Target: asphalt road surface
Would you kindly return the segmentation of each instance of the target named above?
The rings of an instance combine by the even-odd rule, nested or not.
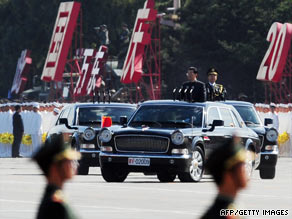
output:
[[[137,173],[131,173],[124,183],[106,183],[101,176],[99,168],[90,168],[90,174],[87,176],[77,176],[71,181],[66,184],[64,190],[67,198],[77,214],[84,219],[99,219],[132,218],[136,219],[145,218],[162,218],[173,219],[177,218],[192,219],[199,218],[212,202],[216,193],[216,188],[214,183],[210,176],[205,176],[200,183],[180,183],[178,179],[173,183],[160,183],[155,176],[147,176]],[[45,179],[36,165],[28,159],[24,158],[0,158],[0,219],[28,219],[35,218],[39,202],[45,186]],[[289,210],[289,216],[272,216],[267,218],[291,218],[292,218],[292,158],[280,158],[278,162],[276,176],[275,180],[260,180],[258,171],[255,171],[247,189],[240,192],[237,201],[237,209],[259,210],[259,216],[248,216],[244,218],[266,218],[262,215],[263,210]]]

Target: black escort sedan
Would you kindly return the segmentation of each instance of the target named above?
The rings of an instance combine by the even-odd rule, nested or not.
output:
[[[101,128],[101,122],[102,116],[111,116],[113,125],[119,125],[120,119],[121,116],[130,117],[136,109],[138,107],[134,104],[120,103],[78,103],[74,104],[69,104],[63,108],[55,125],[52,129],[49,130],[48,135],[49,136],[54,133],[63,133],[67,138],[72,147],[81,152],[82,157],[79,162],[78,175],[87,175],[89,171],[89,166],[99,166],[99,161],[100,145],[97,137],[99,132]]]
[[[268,118],[265,119],[264,124],[262,122],[252,103],[241,101],[227,101],[224,103],[233,105],[239,113],[246,124],[250,128],[254,130],[258,135],[261,141],[262,148],[261,149],[261,161],[259,167],[257,168],[259,171],[261,179],[272,179],[275,177],[276,167],[278,156],[279,151],[277,141],[278,137],[278,133],[276,129],[272,127],[268,127],[268,124],[272,124],[272,119]]]
[[[241,138],[241,142],[250,153],[246,165],[249,174],[259,165],[260,141],[257,134],[246,126],[238,113],[233,106],[215,102],[195,103],[191,103],[183,101],[161,100],[143,102],[128,122],[124,119],[122,127],[115,127],[105,128],[100,131],[99,138],[101,142],[100,164],[103,178],[108,182],[123,182],[127,177],[130,172],[142,172],[146,174],[157,174],[158,179],[162,182],[173,182],[177,175],[181,182],[196,182],[200,181],[204,172],[205,162],[209,155],[215,148],[228,139],[232,138],[234,133]]]

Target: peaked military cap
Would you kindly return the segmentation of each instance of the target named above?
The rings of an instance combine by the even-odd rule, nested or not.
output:
[[[77,160],[81,157],[80,153],[72,149],[70,144],[66,143],[65,144],[64,138],[62,134],[53,134],[47,138],[45,142],[40,148],[33,156],[32,159],[37,162],[37,163],[46,176],[47,174],[48,176],[49,169],[52,163],[57,162],[63,160]]]
[[[218,75],[218,72],[215,68],[211,67],[213,68],[209,68],[207,72],[208,77],[210,75]]]
[[[241,144],[236,142],[236,139],[238,139],[238,137],[234,137],[234,138],[227,141],[227,142],[220,146],[212,152],[208,159],[206,163],[206,168],[214,178],[215,182],[220,185],[223,175],[224,172],[231,169],[236,165],[240,163],[245,162],[246,156],[246,152],[244,148]]]

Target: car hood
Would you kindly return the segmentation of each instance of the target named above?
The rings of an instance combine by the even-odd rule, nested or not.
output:
[[[123,127],[125,128],[118,128],[120,129],[115,128],[111,128],[115,135],[133,134],[138,135],[155,135],[170,136],[174,131],[179,130],[185,135],[199,133],[199,129],[194,128],[192,132],[192,130],[191,128],[183,129],[159,129],[155,128],[155,129],[148,127],[143,128],[139,127],[140,128],[127,127]]]
[[[257,127],[250,126],[252,127],[248,127],[258,134],[263,135],[264,135],[266,131],[264,127],[260,126],[255,126]]]

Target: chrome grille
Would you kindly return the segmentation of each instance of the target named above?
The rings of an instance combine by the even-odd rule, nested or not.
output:
[[[137,135],[126,135],[124,136],[116,136],[115,139],[115,146],[117,151],[130,152],[136,152],[157,153],[162,153],[167,152],[169,143],[169,139],[165,137],[149,136],[143,135],[145,136]]]

